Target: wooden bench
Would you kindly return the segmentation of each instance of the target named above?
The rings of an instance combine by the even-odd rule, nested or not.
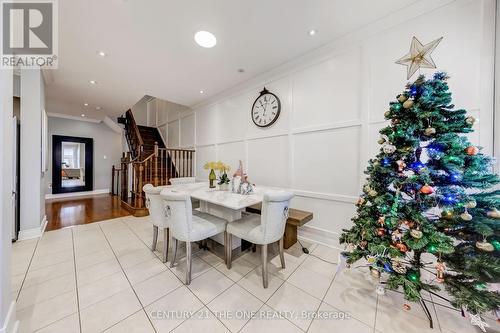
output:
[[[312,220],[313,218],[313,213],[296,209],[289,209],[289,216],[286,224],[284,236],[284,248],[287,249],[297,242],[297,228]],[[257,204],[247,208],[246,211],[251,213],[261,214],[261,204]]]

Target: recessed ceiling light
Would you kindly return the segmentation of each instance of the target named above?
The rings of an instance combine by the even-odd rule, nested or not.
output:
[[[207,31],[199,31],[195,33],[194,38],[197,44],[201,46],[207,48],[211,48],[213,47],[217,44],[217,40],[215,36],[211,33]]]
[[[312,30],[309,30],[308,34],[310,35],[308,36],[312,36],[316,35],[317,31],[315,29],[311,29]]]
[[[99,106],[96,106],[95,108],[96,110],[100,110],[103,108]]]
[[[103,51],[99,51],[98,54],[99,56],[103,57],[107,56],[106,52]]]
[[[200,94],[204,94],[204,91],[202,90],[200,90]]]
[[[90,80],[89,83],[93,85],[97,84],[97,81],[93,80]]]
[[[85,114],[81,114],[81,117],[85,117]]]
[[[86,107],[89,106],[89,103],[84,103],[85,108]]]
[[[246,71],[242,68],[241,68],[239,69],[238,70],[239,73],[243,73]]]

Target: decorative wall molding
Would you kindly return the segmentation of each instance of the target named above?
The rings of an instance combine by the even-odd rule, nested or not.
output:
[[[58,118],[69,119],[73,120],[80,121],[95,123],[101,123],[101,120],[85,117],[80,117],[64,114],[57,113],[51,112],[47,112],[47,115],[50,117]]]
[[[92,195],[103,194],[108,194],[110,193],[110,189],[101,189],[97,190],[80,192],[63,193],[59,194],[47,194],[45,195],[45,199],[53,199],[60,198],[75,197]]]
[[[45,214],[42,219],[39,227],[22,230],[19,231],[18,238],[19,241],[31,239],[38,238],[42,236],[45,230],[48,220],[47,222],[47,217]]]
[[[308,241],[339,249],[343,249],[343,246],[339,242],[339,234],[335,232],[328,230],[312,226],[306,224],[298,229],[298,237],[299,239]]]
[[[360,126],[364,123],[360,120],[352,120],[352,121],[324,124],[315,126],[311,126],[299,128],[292,129],[291,133],[295,135],[298,134],[302,134],[315,132],[326,131],[344,128],[355,127]]]

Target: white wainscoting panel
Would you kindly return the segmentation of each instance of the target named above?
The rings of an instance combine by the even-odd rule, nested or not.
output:
[[[248,173],[250,181],[254,183],[268,186],[289,187],[288,181],[289,163],[288,136],[277,136],[273,137],[250,140],[248,142]]]
[[[217,114],[217,105],[216,105],[196,110],[196,141],[197,145],[201,145],[212,144],[216,142],[217,122],[218,119]]]
[[[247,167],[246,154],[246,146],[244,141],[237,141],[239,142],[234,142],[222,144],[217,145],[217,160],[223,161],[224,163],[229,165],[231,168],[229,175],[230,177],[238,167],[238,166],[241,159],[245,168]]]
[[[208,145],[210,146],[206,146],[200,147],[199,145],[196,149],[196,178],[201,181],[207,181],[208,179],[209,170],[205,170],[203,167],[206,162],[211,161],[215,161],[217,157],[216,152],[216,145]]]
[[[176,120],[168,123],[168,128],[167,139],[169,146],[167,147],[172,148],[176,148],[180,146],[179,137],[180,132],[179,131],[179,120]]]
[[[180,119],[180,146],[185,148],[188,147],[194,147],[195,143],[195,115],[194,113],[188,116],[187,116]]]

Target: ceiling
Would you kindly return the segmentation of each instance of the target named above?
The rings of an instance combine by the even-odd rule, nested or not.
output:
[[[59,0],[59,69],[45,71],[46,89],[46,108],[48,112],[79,116],[84,113],[90,118],[101,119],[107,116],[115,117],[128,109],[146,94],[188,106],[196,104],[233,86],[317,48],[347,33],[360,28],[408,5],[417,0],[271,0],[191,0],[187,1],[159,0]],[[199,29],[213,32],[217,38],[217,45],[210,49],[200,47],[194,41],[193,36]],[[314,28],[318,33],[312,37],[307,33]],[[106,57],[98,56],[100,49],[107,53]],[[89,80],[95,80],[98,84],[90,85]],[[241,68],[245,69],[244,74],[237,71]]]

